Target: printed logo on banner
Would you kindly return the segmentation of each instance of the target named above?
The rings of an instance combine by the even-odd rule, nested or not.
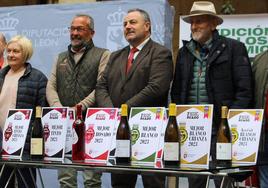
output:
[[[48,123],[45,123],[44,126],[44,130],[43,128],[44,133],[44,137],[45,141],[46,142],[50,135],[50,131],[49,128]]]
[[[86,135],[85,139],[86,143],[90,143],[93,138],[94,138],[95,134],[94,128],[94,124],[89,124],[89,126],[87,130],[86,131]]]
[[[127,43],[125,40],[123,32],[123,21],[124,17],[126,14],[127,13],[123,11],[122,12],[121,7],[119,7],[118,11],[112,13],[107,15],[107,19],[108,19],[110,24],[107,28],[106,46],[109,46],[109,49],[113,51],[120,49],[127,45]]]
[[[188,133],[186,127],[186,123],[184,122],[180,122],[179,125],[179,127],[181,135],[181,143],[183,144],[187,141],[188,137]]]
[[[16,25],[17,26],[19,22],[19,20],[17,18],[13,17],[10,16],[10,13],[6,14],[0,14],[0,31],[4,34],[8,41],[11,37],[12,37],[16,35],[17,35]]]
[[[4,133],[5,142],[6,141],[8,141],[11,136],[13,132],[12,125],[12,123],[9,123],[8,127]]]

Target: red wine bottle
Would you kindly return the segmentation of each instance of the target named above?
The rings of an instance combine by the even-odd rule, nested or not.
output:
[[[82,105],[76,105],[77,111],[76,109],[77,116],[76,114],[76,119],[73,124],[73,136],[72,153],[72,160],[84,160],[85,150],[85,142],[84,144],[85,138],[85,126],[82,115]]]

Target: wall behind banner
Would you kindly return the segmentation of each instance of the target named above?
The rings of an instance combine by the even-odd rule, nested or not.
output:
[[[174,11],[167,1],[163,0],[156,0],[152,1],[142,0],[128,0],[123,1],[117,1],[88,3],[72,4],[59,4],[41,5],[10,7],[0,8],[0,32],[4,33],[8,40],[13,36],[17,34],[25,35],[32,40],[34,47],[34,54],[30,61],[32,65],[42,70],[47,76],[50,73],[52,64],[53,64],[58,53],[67,49],[69,42],[69,33],[68,28],[73,17],[74,16],[79,13],[84,13],[89,14],[95,19],[95,30],[96,32],[93,40],[96,46],[106,48],[114,51],[127,45],[123,35],[123,19],[129,9],[138,7],[145,10],[150,14],[152,23],[152,39],[172,49],[172,38]]]

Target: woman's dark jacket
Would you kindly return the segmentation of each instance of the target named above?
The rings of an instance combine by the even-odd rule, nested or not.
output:
[[[26,69],[22,77],[19,79],[18,84],[16,107],[18,109],[33,109],[32,120],[34,119],[35,111],[35,107],[39,105],[43,107],[47,106],[46,97],[46,89],[47,79],[45,75],[40,71],[32,67],[30,63],[26,63]],[[4,81],[6,75],[10,69],[10,66],[7,66],[1,70],[0,73],[0,92],[1,92]],[[25,147],[25,151],[29,149],[28,143],[29,145],[29,138],[30,140],[29,134],[31,130],[31,125],[28,131],[28,134]]]

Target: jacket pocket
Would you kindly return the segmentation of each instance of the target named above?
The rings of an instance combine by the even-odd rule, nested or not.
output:
[[[222,56],[218,58],[215,62],[211,63],[214,65],[211,65],[211,70],[213,79],[222,79],[227,80],[231,79],[232,69],[229,59],[230,58],[226,55],[227,56]]]

